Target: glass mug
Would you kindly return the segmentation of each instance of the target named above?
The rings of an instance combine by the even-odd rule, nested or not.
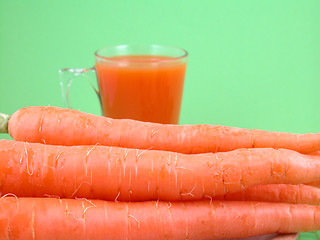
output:
[[[148,122],[153,122],[167,124],[178,124],[182,100],[184,81],[187,63],[188,52],[180,48],[155,45],[120,45],[116,46],[101,48],[95,52],[95,67],[88,69],[60,69],[62,95],[69,108],[70,106],[68,97],[70,87],[73,80],[78,76],[89,71],[95,71],[97,76],[98,90],[91,84],[100,99],[101,110],[104,116],[117,119],[133,119]]]

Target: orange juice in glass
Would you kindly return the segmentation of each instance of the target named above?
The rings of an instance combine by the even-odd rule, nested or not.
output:
[[[96,71],[101,107],[104,116],[120,119],[124,118],[150,122],[154,122],[168,124],[178,124],[181,106],[188,53],[184,50],[179,48],[154,45],[118,45],[120,46],[108,47],[97,50],[95,54],[95,67],[91,69],[64,69],[60,70],[61,73],[68,72],[72,72],[80,74],[89,70]]]

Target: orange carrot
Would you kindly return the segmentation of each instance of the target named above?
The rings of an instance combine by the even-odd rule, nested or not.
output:
[[[119,203],[95,200],[77,199],[35,198],[21,198],[5,197],[0,200],[0,239],[7,239],[87,239],[114,239],[118,240],[125,239],[138,240],[151,239],[213,239],[242,238],[273,233],[290,233],[320,230],[320,207],[308,205],[293,205],[281,203],[201,201],[187,202],[139,202]]]
[[[240,191],[248,187],[263,184],[298,184],[320,180],[320,157],[301,154],[291,150],[266,148],[262,149],[238,149],[234,151],[191,155],[164,151],[128,149],[124,148],[101,146],[59,146],[29,143],[7,140],[0,140],[0,189],[2,194],[11,193],[21,196],[39,196],[54,195],[67,198],[80,197],[122,201],[163,200],[173,201],[182,200],[198,200]]]
[[[14,140],[32,142],[37,142],[58,145],[93,145],[97,143],[101,145],[125,147],[130,148],[164,150],[185,153],[197,153],[229,151],[240,148],[284,148],[294,150],[303,153],[308,153],[320,150],[320,133],[314,133],[298,134],[279,132],[274,132],[252,129],[244,129],[232,127],[208,125],[166,125],[142,122],[131,120],[118,120],[89,114],[75,110],[58,108],[59,107],[28,107],[19,110],[11,116],[8,123],[6,119],[2,120],[9,125],[3,128],[5,132],[7,129]]]
[[[297,185],[283,184],[269,184],[267,185],[259,185],[248,188],[240,192],[232,193],[228,193],[224,196],[214,197],[215,200],[241,201],[251,201],[274,202],[279,202],[297,204],[301,204],[320,205],[320,190],[319,188],[302,184]]]

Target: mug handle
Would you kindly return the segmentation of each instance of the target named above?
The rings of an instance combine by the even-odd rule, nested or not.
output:
[[[61,91],[64,104],[67,108],[72,108],[70,102],[69,96],[70,92],[70,88],[72,84],[73,80],[80,76],[84,77],[89,83],[90,85],[97,95],[101,106],[101,102],[100,95],[99,91],[90,80],[90,76],[89,78],[85,73],[92,72],[92,71],[96,72],[95,66],[91,68],[87,69],[79,69],[67,68],[61,69],[59,70],[60,82]]]

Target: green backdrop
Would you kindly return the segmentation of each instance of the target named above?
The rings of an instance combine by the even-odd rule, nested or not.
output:
[[[116,1],[96,0],[86,1],[82,0],[72,1],[0,0],[0,111],[10,114],[22,107],[33,105],[44,105],[63,106],[59,83],[58,69],[68,67],[92,67],[94,62],[93,54],[96,49],[110,45],[129,43],[151,43],[178,46],[187,49],[190,55],[186,77],[181,116],[181,124],[194,124],[203,123],[299,133],[320,131],[319,91],[320,87],[320,0],[209,0],[205,1],[177,0],[120,0]],[[73,95],[80,100],[75,108],[98,114],[100,113],[98,102],[87,84],[79,84]],[[5,134],[0,138],[9,138]]]

